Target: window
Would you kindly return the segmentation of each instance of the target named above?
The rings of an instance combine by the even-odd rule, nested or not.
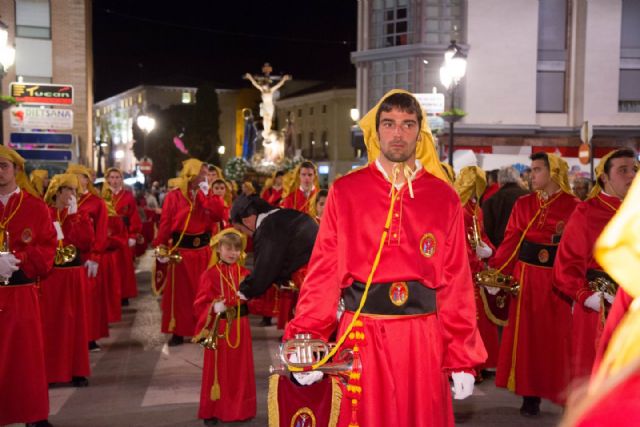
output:
[[[428,0],[423,2],[423,13],[424,19],[423,36],[427,44],[447,44],[454,39],[460,41],[465,39],[462,33],[462,27],[463,13],[462,0]]]
[[[329,146],[328,137],[328,133],[326,130],[322,132],[322,136],[320,142],[322,146],[321,154],[321,159],[327,159],[329,158],[328,151],[328,144]]]
[[[413,58],[401,58],[392,60],[376,61],[371,63],[370,77],[369,82],[369,105],[371,106],[385,94],[389,90],[396,88],[404,89],[411,92],[414,90],[413,66],[414,62]]]
[[[619,83],[619,106],[618,110],[621,112],[640,112],[640,26],[637,25],[640,20],[640,2],[636,0],[622,0],[621,49]]]
[[[303,142],[303,138],[302,133],[298,133],[296,139],[296,150],[302,150]]]
[[[191,92],[187,91],[183,91],[182,94],[181,102],[184,104],[190,104],[192,101],[192,96]]]
[[[15,4],[16,8],[16,37],[44,39],[51,39],[50,8],[49,0],[16,0]]]
[[[561,113],[565,111],[565,92],[567,45],[566,35],[567,31],[567,0],[539,0],[538,43],[536,102],[536,111],[542,113]]]
[[[323,105],[322,108],[322,113],[325,114],[326,114],[327,110],[327,105]]]
[[[310,107],[309,110],[309,115],[313,115],[314,113],[314,107]]]
[[[408,0],[374,0],[372,10],[371,21],[372,37],[372,48],[380,48],[405,45],[411,42],[410,38],[411,34],[410,22],[408,18],[409,12]]]
[[[302,117],[302,109],[298,109],[297,115],[298,117]]]
[[[309,159],[313,159],[314,157],[314,150],[316,143],[314,135],[313,131],[309,133],[308,138],[308,143],[306,149],[303,149],[303,157]]]

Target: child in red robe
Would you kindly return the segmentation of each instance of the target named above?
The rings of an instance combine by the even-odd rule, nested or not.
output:
[[[198,417],[204,420],[205,425],[215,425],[219,420],[224,422],[241,421],[256,417],[256,390],[250,329],[246,300],[238,298],[239,283],[250,272],[239,264],[246,245],[245,237],[234,229],[226,229],[212,238],[212,254],[208,269],[201,275],[199,288],[194,304],[194,311],[198,319],[196,331],[200,331],[192,341],[205,344],[203,376]]]

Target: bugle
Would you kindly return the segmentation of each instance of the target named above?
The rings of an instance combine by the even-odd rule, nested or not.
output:
[[[217,343],[218,339],[224,339],[229,336],[230,328],[233,321],[236,317],[237,312],[235,307],[228,307],[225,311],[217,313],[216,314],[213,324],[208,334],[200,343],[205,348],[211,350],[217,350]],[[218,332],[220,319],[225,316],[226,323],[224,331],[221,333]]]
[[[179,263],[182,261],[182,257],[179,252],[175,251],[171,251],[167,246],[163,245],[158,245],[154,250],[154,258],[168,258],[170,263]]]
[[[327,343],[318,339],[312,339],[310,334],[297,334],[294,339],[289,340],[280,345],[279,354],[280,366],[270,366],[270,372],[284,374],[291,372],[291,368],[295,368],[298,373],[298,369],[307,370],[311,370],[312,365],[316,363],[327,355],[335,344],[331,343]],[[353,353],[350,348],[346,348],[341,351],[337,360],[325,364],[314,369],[329,375],[334,375],[346,380],[353,367]]]
[[[503,274],[494,269],[489,269],[476,273],[474,277],[476,285],[483,287],[490,287],[502,289],[508,292],[514,296],[518,295],[520,287],[518,283],[513,276]]]

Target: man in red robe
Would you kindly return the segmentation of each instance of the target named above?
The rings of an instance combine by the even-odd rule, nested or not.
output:
[[[0,350],[0,425],[19,423],[42,427],[51,426],[47,421],[49,409],[48,390],[45,366],[38,283],[52,268],[56,247],[56,233],[47,207],[32,188],[24,171],[24,159],[13,150],[0,145],[0,250]]]
[[[160,263],[170,262],[162,297],[162,332],[174,334],[168,344],[172,346],[183,344],[183,336],[194,336],[196,321],[193,305],[201,274],[206,270],[211,253],[209,242],[211,237],[210,233],[215,223],[223,219],[224,203],[220,197],[209,194],[209,185],[206,178],[207,168],[199,159],[189,159],[183,162],[183,169],[175,182],[177,186],[168,193],[164,201],[158,233],[153,243],[154,247],[163,246],[170,256],[157,258]],[[176,260],[176,255],[180,256],[182,260]]]
[[[571,302],[552,287],[552,269],[558,244],[566,223],[579,200],[572,195],[568,182],[568,164],[554,154],[536,153],[531,156],[532,162],[532,183],[535,193],[520,197],[516,202],[510,216],[503,241],[490,261],[490,266],[505,274],[514,276],[520,286],[518,296],[510,302],[508,323],[503,332],[496,377],[496,384],[524,397],[520,412],[524,416],[538,416],[541,397],[562,404],[569,377],[569,355],[571,312]]]
[[[89,280],[89,289],[87,306],[89,330],[90,350],[99,350],[96,340],[109,336],[108,325],[107,299],[103,296],[116,284],[108,282],[107,272],[99,270],[101,255],[105,252],[107,241],[107,233],[108,213],[107,206],[93,186],[92,181],[92,170],[78,164],[69,164],[66,173],[71,173],[77,175],[79,183],[78,198],[77,204],[79,212],[88,216],[92,221],[94,229],[94,242],[90,251],[80,251],[81,259],[86,269]]]
[[[315,166],[312,162],[306,161],[300,164],[294,171],[294,179],[289,188],[288,194],[284,196],[282,203],[282,207],[297,210],[305,213],[309,213],[310,203],[313,196],[319,189],[318,174]]]
[[[268,203],[274,206],[280,206],[283,194],[283,180],[285,175],[283,171],[274,172],[273,177],[269,179],[265,185],[265,187],[259,196]]]
[[[463,207],[464,222],[467,239],[467,250],[473,281],[473,275],[486,269],[486,262],[493,253],[494,248],[484,230],[482,212],[478,202],[479,198],[484,192],[487,184],[484,171],[476,166],[469,166],[461,169],[455,181],[454,186],[460,197]],[[475,286],[474,289],[478,328],[488,354],[487,361],[477,369],[495,368],[497,363],[499,343],[498,328],[500,321],[494,317],[491,310],[490,303],[487,293],[499,293],[499,288],[487,289]],[[482,377],[479,372],[478,377],[481,381]]]
[[[53,176],[45,196],[58,236],[58,245],[53,270],[41,283],[41,307],[48,383],[70,383],[77,388],[89,385],[87,378],[90,374],[86,306],[88,288],[88,278],[81,261],[79,251],[88,251],[93,243],[93,226],[88,216],[78,212],[75,196],[78,185],[77,177],[72,174],[62,174]]]
[[[123,177],[122,172],[116,168],[108,168],[106,175],[107,184],[103,188],[103,197],[110,199],[112,205],[117,213],[123,220],[127,237],[127,245],[122,248],[119,252],[121,264],[120,266],[122,279],[121,284],[121,291],[122,305],[128,305],[128,299],[138,296],[137,286],[133,261],[134,257],[132,251],[136,244],[137,239],[142,229],[142,223],[138,213],[136,201],[132,193],[124,188]]]
[[[605,317],[605,310],[613,300],[614,295],[591,289],[588,283],[599,277],[606,280],[612,281],[595,260],[593,251],[596,240],[616,212],[630,187],[637,170],[635,151],[629,149],[619,149],[602,158],[596,170],[597,183],[588,199],[575,209],[566,226],[563,238],[559,246],[553,270],[553,285],[575,301],[573,309],[571,352],[572,356],[571,367],[571,380],[581,380],[590,375],[593,365],[597,346]]]
[[[392,90],[361,120],[370,164],[337,180],[330,189],[322,220],[294,318],[286,328],[284,339],[288,340],[299,334],[307,333],[327,342],[337,326],[337,336],[356,341],[354,351],[356,359],[338,425],[387,426],[454,426],[449,375],[453,378],[454,399],[462,399],[473,393],[473,367],[485,362],[486,352],[477,330],[473,289],[466,250],[462,206],[439,164],[425,114],[414,97],[405,91]],[[346,310],[337,324],[337,307],[342,296]],[[296,377],[300,383],[309,383],[306,378]]]
[[[637,175],[617,213],[606,226],[596,243],[594,250],[596,262],[620,285],[614,304],[614,310],[622,296],[632,301],[610,342],[600,366],[591,378],[588,388],[577,392],[571,399],[571,404],[565,414],[561,427],[594,427],[633,426],[640,425],[640,406],[637,401],[640,391],[640,302],[640,276],[638,268],[640,261],[640,253],[637,248],[640,237],[640,175]]]

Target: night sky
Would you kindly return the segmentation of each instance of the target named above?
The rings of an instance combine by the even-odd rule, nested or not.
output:
[[[234,1],[212,0],[205,1],[93,0],[93,36],[95,75],[95,101],[101,100],[142,83],[152,84],[196,86],[206,81],[214,83],[219,88],[249,87],[249,83],[241,78],[245,72],[259,73],[264,62],[270,62],[276,74],[285,73],[292,74],[295,79],[334,82],[355,81],[355,70],[350,61],[350,53],[356,49],[357,11],[357,0],[308,0]]]

